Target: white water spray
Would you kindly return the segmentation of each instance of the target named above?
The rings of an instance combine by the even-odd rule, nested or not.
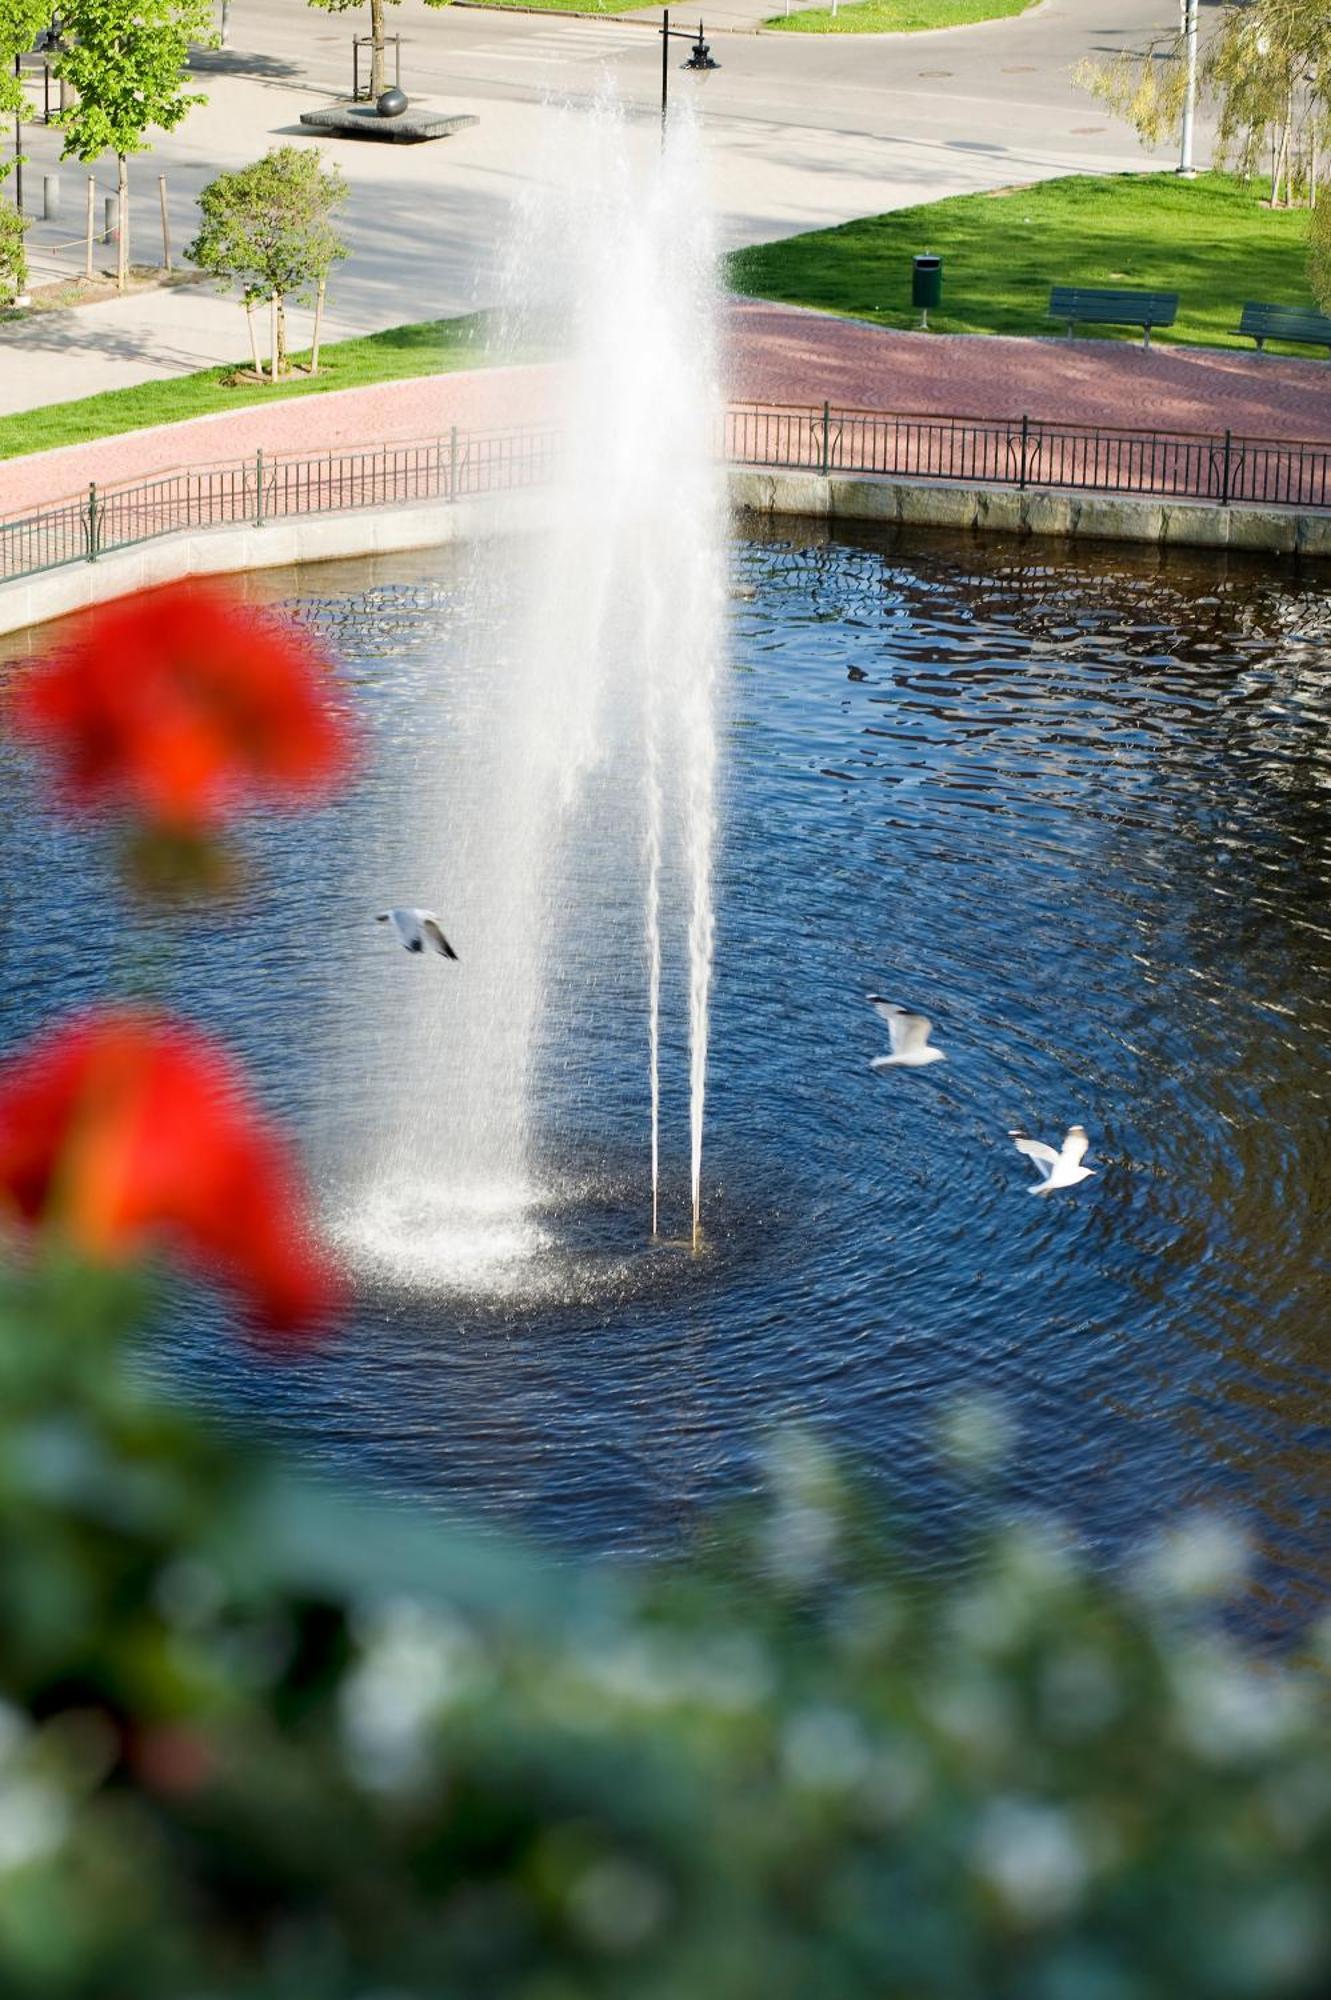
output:
[[[723,628],[726,523],[713,326],[714,251],[696,136],[685,122],[673,127],[665,153],[607,104],[590,117],[568,114],[515,228],[508,292],[519,338],[556,329],[563,352],[551,424],[560,436],[562,465],[546,518],[532,540],[497,542],[484,556],[492,605],[473,664],[484,687],[439,755],[443,775],[425,787],[414,844],[423,859],[417,897],[439,908],[462,959],[439,980],[413,980],[398,1030],[397,1077],[376,1094],[378,1141],[368,1195],[344,1234],[385,1268],[465,1286],[488,1239],[507,1273],[517,1252],[550,1245],[539,1214],[560,1192],[552,1183],[547,1080],[580,1076],[578,1039],[613,985],[642,1021],[650,1129],[643,1134],[655,1235],[671,1134],[662,1130],[663,1076],[683,1036],[668,1031],[676,996],[687,1025],[688,1144],[692,1242],[701,1243],[703,1138],[713,949],[717,672]],[[597,1107],[594,1088],[574,1110],[582,1154],[595,1147]],[[422,1080],[442,1115],[421,1121]]]

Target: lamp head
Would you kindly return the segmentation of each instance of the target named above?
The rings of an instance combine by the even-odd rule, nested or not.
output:
[[[720,67],[719,63],[711,56],[709,45],[704,38],[703,24],[700,20],[697,40],[692,45],[689,58],[681,67],[696,73],[706,73]]]

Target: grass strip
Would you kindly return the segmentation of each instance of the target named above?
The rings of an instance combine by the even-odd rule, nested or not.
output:
[[[1035,4],[1035,0],[857,0],[849,6],[822,7],[770,18],[764,24],[767,28],[798,33],[864,34],[907,34],[959,27],[1019,15]]]
[[[0,458],[7,458],[246,406],[485,365],[489,316],[478,314],[459,318],[408,324],[322,346],[318,377],[294,375],[269,385],[254,381],[250,365],[238,363],[0,416]],[[292,357],[300,365],[309,357],[298,353]]]

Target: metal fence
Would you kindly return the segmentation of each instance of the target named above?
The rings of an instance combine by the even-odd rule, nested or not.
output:
[[[1248,502],[1312,509],[1331,509],[1331,445],[1040,423],[1025,416],[1009,421],[897,414],[820,406],[735,405],[726,412],[718,447],[731,465],[1085,491],[1221,504]],[[176,533],[369,507],[455,500],[541,484],[555,474],[558,434],[543,430],[452,432],[434,439],[305,457],[265,456],[174,472],[144,483],[89,489],[85,496],[0,522],[0,584]]]
[[[820,409],[758,405],[732,407],[726,419],[726,456],[734,464],[801,469],[822,473],[873,473],[923,479],[1122,494],[1222,504],[1245,502],[1315,509],[1331,508],[1331,446],[1242,438],[1228,431],[1218,436],[1042,423],[1025,416],[1001,421],[841,409],[826,404]]]
[[[267,521],[362,508],[456,500],[540,484],[552,476],[558,439],[554,432],[535,430],[454,432],[431,440],[303,457],[265,455],[260,449],[249,459],[177,471],[147,482],[116,487],[90,486],[85,497],[0,522],[0,584],[167,536],[223,526],[263,526]]]

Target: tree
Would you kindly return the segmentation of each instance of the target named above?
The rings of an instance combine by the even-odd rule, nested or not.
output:
[[[370,16],[371,57],[370,96],[376,100],[385,87],[384,45],[385,41],[385,4],[398,4],[398,0],[368,0]],[[311,4],[332,12],[344,12],[365,4],[365,0],[309,0]],[[427,6],[449,5],[449,0],[426,0]]]
[[[0,194],[0,305],[8,304],[24,293],[27,280],[27,266],[23,239],[27,223],[8,199]]]
[[[1331,204],[1323,203],[1316,206],[1310,219],[1306,273],[1310,289],[1322,312],[1331,312]]]
[[[0,119],[20,121],[27,111],[26,94],[21,76],[15,73],[16,60],[31,49],[37,36],[50,22],[52,0],[0,0]],[[0,181],[4,180],[15,163],[16,155],[6,159],[0,158]]]
[[[1202,83],[1217,105],[1216,159],[1250,176],[1269,152],[1273,206],[1286,206],[1303,197],[1312,205],[1331,133],[1331,0],[1228,0],[1202,66]],[[1075,74],[1077,82],[1133,125],[1148,148],[1181,131],[1188,95],[1188,52],[1185,9],[1181,8],[1180,31],[1155,38],[1144,49],[1103,64],[1083,63]]]
[[[1331,129],[1331,0],[1231,0],[1208,58],[1207,77],[1219,99],[1217,156],[1234,162],[1246,176],[1253,172],[1269,149],[1273,207],[1289,206],[1302,197],[1315,206],[1316,186]]]
[[[200,192],[199,202],[204,224],[185,256],[223,281],[240,283],[250,329],[256,372],[260,372],[251,316],[256,302],[266,297],[274,301],[276,326],[271,365],[274,380],[288,369],[285,312],[288,299],[314,294],[317,310],[310,372],[317,373],[319,336],[327,277],[334,264],[349,253],[332,225],[332,213],[346,200],[347,188],[338,168],[324,169],[319,152],[291,146],[273,149],[251,166],[221,174]]]
[[[185,73],[190,43],[209,43],[214,39],[211,0],[103,0],[68,0],[61,13],[61,46],[55,62],[58,75],[76,92],[76,101],[60,115],[65,137],[63,156],[90,163],[107,151],[115,153],[118,168],[119,226],[117,288],[124,291],[129,267],[128,156],[147,150],[149,129],[173,130],[203,96],[186,88]]]

